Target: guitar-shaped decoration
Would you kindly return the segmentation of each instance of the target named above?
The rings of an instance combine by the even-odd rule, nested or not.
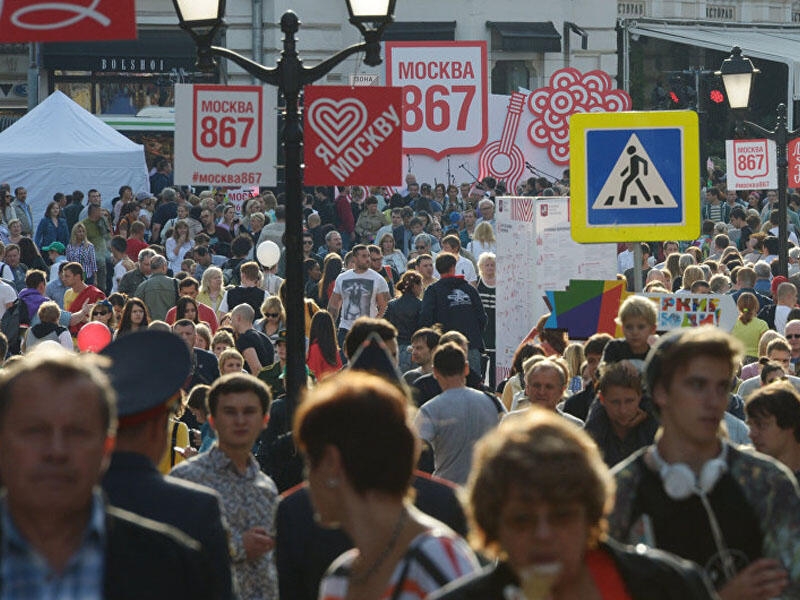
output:
[[[505,181],[507,193],[515,196],[517,183],[525,171],[525,158],[520,148],[516,146],[515,141],[519,126],[520,118],[526,98],[526,94],[515,92],[511,94],[508,109],[500,140],[492,142],[483,149],[479,157],[480,173],[480,179],[489,176]]]

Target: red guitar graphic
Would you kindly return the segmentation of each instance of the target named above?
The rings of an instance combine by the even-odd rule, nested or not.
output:
[[[515,195],[517,183],[525,171],[525,158],[522,152],[514,143],[518,129],[522,110],[526,99],[526,95],[515,91],[510,98],[508,110],[500,140],[492,142],[483,149],[479,158],[480,178],[491,176],[506,182],[506,190],[511,195]]]

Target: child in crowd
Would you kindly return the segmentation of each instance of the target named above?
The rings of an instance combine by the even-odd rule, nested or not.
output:
[[[211,349],[218,359],[224,350],[235,347],[235,342],[233,336],[229,331],[219,329],[213,337],[212,342]]]
[[[189,409],[193,414],[196,420],[200,425],[199,436],[201,440],[194,440],[198,447],[198,451],[201,453],[210,449],[216,439],[216,435],[208,420],[208,409],[206,401],[207,394],[210,386],[202,384],[198,384],[193,387],[188,394],[187,405]],[[194,434],[198,430],[192,430]]]
[[[598,445],[608,466],[612,467],[640,448],[652,444],[658,425],[656,419],[643,407],[647,406],[642,403],[642,384],[639,370],[627,359],[615,363],[601,364],[599,368],[598,401],[592,405],[584,428]]]
[[[220,354],[218,360],[219,364],[220,376],[232,373],[237,374],[243,371],[244,360],[241,354],[234,348],[227,348]]]
[[[616,339],[609,342],[605,347],[602,362],[607,363],[613,363],[622,360],[629,360],[641,373],[645,358],[650,348],[650,337],[654,335],[656,331],[657,311],[655,303],[649,298],[634,295],[627,298],[620,307],[616,322],[622,326],[624,339]]]

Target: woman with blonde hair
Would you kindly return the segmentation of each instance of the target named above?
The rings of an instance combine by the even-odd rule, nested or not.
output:
[[[189,224],[183,219],[178,219],[175,223],[171,236],[166,240],[165,247],[166,254],[169,266],[173,273],[177,273],[181,271],[181,263],[184,257],[194,246],[194,241],[190,238],[189,231]]]
[[[278,339],[280,330],[286,328],[286,314],[284,306],[279,296],[276,295],[265,298],[260,308],[262,318],[255,321],[254,328],[268,336],[274,347]]]
[[[481,222],[475,226],[475,228],[472,239],[467,245],[467,249],[475,258],[486,252],[496,254],[497,250],[496,238],[492,225],[488,222]]]
[[[564,352],[564,358],[568,366],[570,379],[568,385],[568,393],[573,394],[581,391],[583,384],[583,379],[581,375],[581,366],[585,358],[583,344],[573,342],[568,345]]]
[[[65,257],[68,262],[79,262],[83,268],[85,281],[90,284],[94,283],[94,276],[97,271],[97,265],[94,245],[88,241],[85,225],[79,221],[72,228],[70,240],[65,250]]]
[[[219,308],[225,296],[225,290],[223,284],[223,274],[221,268],[214,266],[210,266],[202,273],[201,282],[197,298],[197,301],[212,308],[219,318],[220,314]]]
[[[393,234],[390,232],[382,235],[379,241],[377,241],[383,256],[383,265],[394,267],[398,274],[402,275],[406,271],[407,265],[406,258],[400,250],[396,248]]]
[[[739,316],[730,334],[741,341],[745,348],[744,364],[748,364],[757,360],[759,355],[759,343],[761,336],[770,329],[766,322],[758,318],[759,302],[756,296],[749,292],[742,292],[737,301]]]
[[[698,265],[693,264],[686,267],[683,272],[681,288],[675,294],[690,294],[691,292],[692,285],[697,281],[705,280],[706,276],[704,270]]]
[[[471,472],[465,491],[465,501],[472,532],[471,540],[475,548],[492,560],[483,570],[446,586],[430,596],[427,600],[555,600],[607,598],[635,600],[698,600],[716,597],[711,586],[697,566],[669,555],[643,546],[633,551],[607,537],[607,517],[613,505],[615,482],[597,447],[588,434],[550,411],[534,408],[518,418],[506,419],[477,443]]]

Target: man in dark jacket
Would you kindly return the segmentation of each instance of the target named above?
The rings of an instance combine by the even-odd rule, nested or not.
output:
[[[213,578],[213,597],[223,599],[232,598],[231,568],[226,533],[223,526],[218,494],[209,488],[185,481],[161,475],[156,468],[168,444],[168,423],[171,410],[179,399],[180,388],[190,373],[192,362],[187,346],[178,336],[168,332],[148,330],[121,337],[101,352],[113,361],[109,373],[118,398],[119,426],[116,445],[109,468],[102,481],[103,488],[113,505],[159,522],[171,525],[200,542],[209,572]],[[130,361],[129,356],[148,356],[148,361]]]
[[[113,450],[116,425],[116,398],[96,356],[61,352],[39,352],[6,368],[0,386],[0,471],[5,493],[0,509],[0,569],[3,573],[0,596],[11,597],[23,590],[25,598],[62,597],[68,589],[75,598],[155,599],[215,599],[210,575],[196,541],[176,529],[107,505],[97,487]]]
[[[439,281],[426,288],[424,295],[420,323],[420,327],[429,327],[436,323],[440,323],[444,332],[455,330],[465,335],[469,343],[468,361],[471,370],[481,372],[480,355],[484,347],[482,334],[487,322],[487,316],[477,290],[462,277],[455,274],[457,256],[443,252],[436,259],[435,266],[441,277]]]

